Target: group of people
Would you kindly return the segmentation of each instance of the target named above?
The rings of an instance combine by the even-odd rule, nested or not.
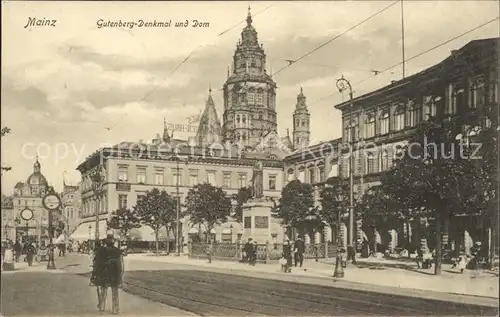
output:
[[[299,268],[303,266],[304,257],[305,249],[305,243],[301,237],[302,236],[297,236],[296,240],[294,241],[293,246],[288,238],[285,238],[283,245],[282,259],[280,261],[281,267],[283,272],[287,273],[291,273],[292,263],[296,268],[299,264]],[[293,256],[293,262],[291,261]]]
[[[113,235],[107,235],[106,239],[100,241],[96,241],[95,249],[93,251],[93,266],[90,283],[91,286],[96,286],[97,292],[98,304],[97,306],[100,311],[105,311],[107,292],[108,288],[111,288],[112,294],[112,314],[119,314],[119,289],[122,284],[122,278],[124,271],[123,257],[122,252],[119,248],[115,246],[115,240]]]
[[[29,266],[32,266],[33,262],[37,256],[38,248],[35,243],[29,240],[23,244],[17,240],[14,244],[11,240],[2,243],[1,247],[2,265],[2,269],[6,271],[14,270],[14,263],[19,262],[23,253],[25,256],[24,261],[28,263]]]

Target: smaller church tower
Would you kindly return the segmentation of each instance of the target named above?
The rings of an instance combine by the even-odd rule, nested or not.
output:
[[[217,114],[214,101],[212,97],[212,90],[210,85],[208,98],[205,105],[205,108],[201,116],[199,125],[195,139],[196,144],[200,146],[207,146],[221,141],[221,126],[220,121]]]
[[[302,86],[299,94],[297,97],[297,101],[295,110],[293,116],[293,148],[298,149],[303,148],[309,146],[310,138],[310,114],[307,108],[306,97],[304,96]]]

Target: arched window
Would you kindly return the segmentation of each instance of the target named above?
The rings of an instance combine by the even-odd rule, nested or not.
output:
[[[381,154],[381,171],[383,171],[387,170],[389,166],[388,163],[388,152],[387,150],[383,150]]]
[[[306,125],[306,121],[304,120],[303,119],[301,123],[302,127],[305,127]]]
[[[397,131],[403,130],[405,127],[405,110],[404,105],[401,105],[397,107],[394,113],[394,130]]]
[[[312,166],[308,167],[308,174],[309,182],[310,184],[314,184],[316,183],[315,166]]]
[[[380,116],[380,134],[383,135],[389,133],[389,111],[387,110],[383,110]]]
[[[236,115],[236,123],[240,123],[240,115]]]
[[[263,94],[263,90],[262,88],[258,88],[257,91],[255,98],[255,104],[261,106],[263,105],[264,101]]]
[[[348,124],[345,129],[345,136],[346,142],[352,142],[356,139],[357,125],[355,121],[353,120],[351,120]]]
[[[374,173],[375,171],[375,158],[373,154],[374,153],[369,152],[368,154],[367,152],[367,174]]]
[[[263,113],[261,112],[259,112],[259,120],[263,120]]]
[[[299,173],[298,178],[300,181],[301,182],[305,182],[305,166],[304,168],[303,166],[299,168]]]
[[[370,138],[375,136],[375,115],[372,113],[368,114],[367,115],[366,121],[365,136],[366,138]]]
[[[424,98],[424,120],[428,120],[431,118],[436,116],[437,110],[437,104],[441,99],[441,97],[437,96],[428,96]]]
[[[411,100],[410,103],[409,122],[410,127],[414,127],[415,126],[420,122],[421,116],[421,108],[419,104],[417,104],[415,100]]]
[[[242,123],[245,124],[246,122],[246,115],[243,115],[242,118]]]
[[[290,181],[294,180],[295,176],[295,174],[294,169],[290,168],[287,173],[288,174],[287,179],[289,181]]]
[[[395,160],[400,159],[402,158],[404,154],[404,150],[402,146],[400,145],[396,145],[394,153],[394,157],[393,159]]]
[[[296,121],[296,126],[298,127],[300,125],[300,121],[298,118]]]

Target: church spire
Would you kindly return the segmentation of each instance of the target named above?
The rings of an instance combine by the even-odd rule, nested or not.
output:
[[[250,5],[248,8],[248,12],[246,20],[247,21],[247,25],[250,26],[251,26],[252,22],[251,9]]]
[[[167,124],[166,119],[164,116],[164,125],[163,140],[165,143],[170,142],[171,138],[168,132]]]
[[[37,153],[35,162],[33,166],[34,170],[35,173],[39,173],[41,170],[41,164],[40,164],[38,159],[38,155]]]
[[[195,140],[197,145],[201,146],[205,146],[221,141],[221,126],[220,121],[218,117],[213,98],[211,93],[212,89],[210,83],[208,97],[205,106],[205,108],[200,118],[200,121]]]

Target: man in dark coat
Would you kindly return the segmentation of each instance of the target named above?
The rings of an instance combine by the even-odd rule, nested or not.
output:
[[[19,241],[17,239],[14,246],[15,260],[17,262],[19,262],[23,247]]]
[[[27,245],[25,247],[24,252],[26,253],[26,257],[28,264],[28,266],[32,266],[33,260],[36,253],[36,249],[34,245],[33,245],[31,241],[28,241]]]
[[[299,263],[301,268],[302,267],[304,258],[305,248],[305,244],[303,240],[302,240],[300,236],[298,236],[294,244],[294,252],[295,250],[294,258],[295,266],[296,268]]]
[[[102,246],[96,248],[95,258],[94,259],[93,284],[97,286],[98,290],[98,306],[100,311],[104,311],[106,300],[108,287],[111,287],[112,291],[112,314],[118,314],[119,310],[119,289],[122,283],[122,277],[124,270],[123,260],[121,250],[114,246],[114,239],[112,235],[108,235]]]
[[[245,254],[244,258],[244,262],[249,263],[251,263],[251,258],[253,250],[252,238],[248,238],[248,241],[245,243],[244,248],[244,252]]]

